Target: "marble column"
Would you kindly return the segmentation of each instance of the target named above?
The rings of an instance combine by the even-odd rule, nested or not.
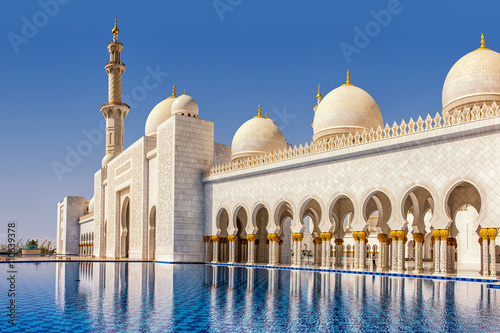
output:
[[[390,236],[392,240],[391,249],[391,271],[397,271],[398,267],[397,265],[397,261],[398,255],[397,256],[398,244],[397,230],[393,230],[390,232]]]
[[[277,247],[279,239],[278,235],[276,234],[268,234],[267,239],[268,237],[269,243],[269,261],[268,265],[276,265],[277,263]]]
[[[344,240],[340,238],[336,238],[338,239],[335,239],[335,252],[334,263],[334,267],[341,267],[342,265],[343,245]]]
[[[292,266],[298,267],[301,266],[301,259],[302,251],[301,247],[302,247],[303,234],[301,233],[293,233],[292,235],[293,245],[294,255],[292,263]]]
[[[480,236],[478,240],[478,241],[480,245],[480,257],[481,265],[480,269],[479,274],[483,275],[483,240]]]
[[[397,242],[397,257],[396,261],[397,269],[398,272],[404,272],[405,268],[404,247],[405,246],[404,241],[406,237],[406,235],[405,231],[401,230],[397,230],[396,232]]]
[[[359,233],[358,231],[359,243],[359,269],[364,270],[367,268],[366,265],[366,257],[367,255],[366,250],[367,236],[366,232],[362,231],[360,231]]]
[[[314,247],[314,258],[313,262],[315,266],[321,266],[322,261],[322,240],[320,237],[316,237],[313,241]]]
[[[218,263],[219,261],[219,236],[215,236],[212,236],[213,246],[213,252],[212,250],[213,255],[212,262],[214,263]]]
[[[354,265],[353,269],[359,269],[360,265],[359,256],[360,243],[360,239],[357,231],[353,231],[352,235],[355,241],[355,244],[353,248],[354,256]]]
[[[322,255],[321,268],[330,268],[330,253],[331,245],[332,233],[328,232],[324,233],[321,233],[322,245]]]
[[[482,228],[479,233],[482,239],[482,251],[483,249],[482,256],[482,269],[483,267],[482,275],[485,276],[489,276],[490,269],[489,268],[489,240],[488,229],[484,228]]]
[[[448,272],[450,273],[454,273],[456,272],[455,257],[455,249],[457,242],[456,238],[451,238],[451,237],[447,239],[447,248],[448,252],[447,256],[448,260]]]
[[[434,274],[439,274],[440,272],[440,242],[440,231],[439,229],[435,229],[432,233],[434,250]]]
[[[326,264],[326,244],[325,233],[321,233],[320,236],[322,242],[321,243],[321,263],[320,267],[323,268],[325,268]]]
[[[228,236],[229,246],[229,258],[228,262],[231,263],[235,263],[236,253],[236,241],[238,237],[235,235],[230,235]]]
[[[423,252],[424,234],[420,233],[414,233],[413,236],[414,240],[415,252],[415,267],[413,272],[416,273],[422,273],[423,271]]]
[[[490,267],[490,277],[496,278],[496,254],[495,243],[495,239],[498,234],[498,233],[497,229],[493,228],[489,228],[488,230],[490,253],[489,261]]]
[[[210,262],[210,236],[204,236],[203,239],[204,239],[205,247],[205,251],[204,262]]]
[[[441,241],[441,245],[440,268],[440,273],[443,274],[447,274],[448,272],[447,261],[448,263],[447,252],[447,239],[449,235],[449,231],[445,229],[441,229],[440,232]]]
[[[241,239],[241,255],[240,262],[244,263],[248,261],[248,241],[245,237],[245,239]]]
[[[377,271],[383,271],[387,270],[387,256],[388,238],[389,238],[387,234],[380,234],[376,237],[379,241],[379,246],[380,248],[379,253],[379,257],[377,263]]]
[[[247,263],[250,264],[254,264],[255,262],[255,245],[256,235],[250,234],[246,236],[246,238],[248,241],[248,250]]]

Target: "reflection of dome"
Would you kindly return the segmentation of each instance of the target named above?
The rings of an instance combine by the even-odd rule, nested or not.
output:
[[[173,88],[173,95],[162,101],[155,106],[150,113],[147,119],[145,127],[145,136],[156,136],[157,127],[171,116],[171,111],[172,105],[176,99],[175,85]]]
[[[89,212],[95,211],[94,210],[94,198],[93,196],[89,203]]]
[[[171,107],[171,114],[180,114],[192,117],[198,117],[198,110],[199,112],[198,106],[195,100],[184,92],[184,94],[175,99]]]
[[[357,131],[361,133],[364,129],[383,127],[383,120],[381,112],[375,100],[366,92],[350,83],[350,76],[348,71],[346,84],[339,87],[328,93],[325,97],[319,104],[316,110],[313,125],[314,132],[313,139],[316,143],[319,140],[324,139],[341,134],[355,133]]]
[[[445,80],[442,94],[443,114],[453,109],[466,106],[470,106],[474,104],[481,105],[485,102],[490,103],[495,100],[500,103],[500,54],[485,47],[484,38],[482,35],[480,48],[467,54],[456,62],[449,72]]]
[[[246,122],[237,130],[233,138],[231,149],[232,151],[232,161],[242,158],[256,156],[279,150],[283,150],[287,148],[286,140],[281,131],[271,119],[261,116],[261,110],[259,105],[259,115]]]

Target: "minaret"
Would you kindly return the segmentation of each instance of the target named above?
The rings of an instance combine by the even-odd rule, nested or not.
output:
[[[104,116],[106,120],[106,154],[102,161],[102,166],[106,167],[109,161],[110,161],[124,150],[124,120],[130,110],[129,106],[122,102],[122,76],[125,71],[125,64],[121,62],[120,56],[123,49],[123,44],[118,41],[119,30],[117,27],[117,19],[115,19],[115,25],[112,31],[113,37],[113,41],[107,45],[110,56],[110,60],[105,66],[105,70],[108,75],[108,102],[103,104],[100,111]]]

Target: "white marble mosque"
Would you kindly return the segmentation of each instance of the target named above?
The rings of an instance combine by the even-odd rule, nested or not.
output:
[[[480,47],[460,58],[450,70],[444,82],[442,97],[443,111],[385,125],[382,112],[370,94],[352,82],[348,71],[346,83],[331,91],[323,98],[318,90],[314,112],[312,142],[295,145],[290,144],[275,123],[260,110],[238,129],[230,146],[214,142],[214,123],[201,117],[196,101],[185,93],[177,97],[176,91],[152,109],[145,126],[145,135],[124,149],[124,121],[131,108],[122,101],[122,77],[126,66],[120,61],[123,45],[118,39],[119,31],[115,23],[112,42],[108,46],[110,61],[104,66],[109,78],[108,102],[102,105],[100,110],[106,120],[106,154],[101,167],[94,175],[94,198],[70,196],[58,203],[57,250],[59,254],[78,254],[110,259],[122,258],[176,262],[201,262],[282,265],[313,265],[324,268],[405,272],[422,272],[426,269],[437,275],[454,274],[463,267],[472,268],[484,276],[495,277],[499,250],[495,243],[500,219],[500,54],[487,48],[482,36]]]

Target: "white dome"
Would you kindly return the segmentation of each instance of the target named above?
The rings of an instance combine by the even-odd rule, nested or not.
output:
[[[314,118],[313,127],[314,132],[313,139],[315,142],[321,139],[325,139],[335,135],[353,133],[357,131],[361,133],[365,129],[369,130],[371,128],[376,129],[380,126],[384,126],[381,112],[375,100],[364,90],[348,83],[346,83],[327,94],[317,107]]]
[[[102,160],[102,166],[103,168],[106,167],[109,162],[117,156],[113,154],[106,154]]]
[[[172,105],[177,97],[171,96],[157,104],[152,110],[149,115],[146,122],[145,129],[145,135],[148,136],[156,135],[157,127],[171,116],[171,111]]]
[[[232,155],[232,160],[248,157],[261,155],[269,152],[273,152],[279,150],[283,150],[287,148],[286,140],[281,131],[271,119],[259,116],[257,116],[247,121],[238,129],[233,138],[231,147]]]
[[[198,116],[199,109],[197,104],[195,100],[190,96],[186,94],[184,94],[175,99],[175,100],[171,108],[171,114],[181,114],[189,116]]]
[[[94,210],[94,198],[93,196],[89,203],[89,212],[95,211]]]
[[[464,56],[456,62],[447,75],[443,88],[442,96],[443,114],[456,108],[477,104],[490,103],[494,101],[500,102],[500,54],[484,47],[484,46]]]

